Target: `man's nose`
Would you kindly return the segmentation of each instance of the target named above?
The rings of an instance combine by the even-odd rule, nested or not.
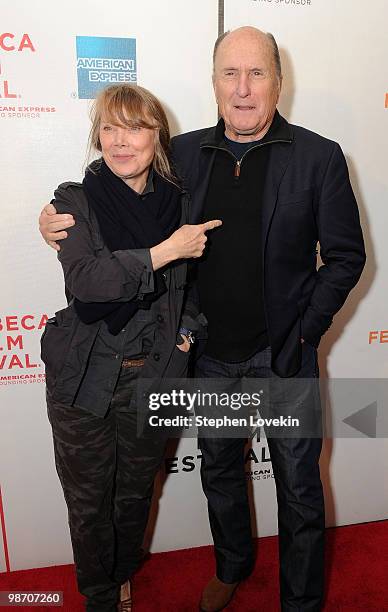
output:
[[[241,97],[247,97],[250,93],[250,88],[249,77],[247,73],[241,72],[239,75],[237,84],[237,88],[236,93]]]

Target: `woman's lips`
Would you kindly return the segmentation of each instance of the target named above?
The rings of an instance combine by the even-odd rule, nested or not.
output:
[[[116,161],[120,162],[124,162],[130,160],[134,158],[134,155],[123,155],[125,156],[119,155],[114,155],[113,158]]]

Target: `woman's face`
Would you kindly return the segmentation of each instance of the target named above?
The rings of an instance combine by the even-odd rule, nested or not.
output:
[[[102,115],[100,126],[99,135],[103,159],[113,173],[124,180],[130,187],[139,193],[143,192],[147,179],[149,169],[153,161],[155,150],[155,130],[142,127],[130,127],[109,123]]]

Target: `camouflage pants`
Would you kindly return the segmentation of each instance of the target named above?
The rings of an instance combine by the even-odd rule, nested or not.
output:
[[[116,610],[120,584],[124,583],[137,568],[142,556],[141,546],[148,518],[153,488],[153,481],[164,455],[165,441],[157,438],[147,439],[138,438],[136,428],[136,406],[130,400],[140,368],[122,369],[108,414],[102,419],[81,408],[53,402],[48,394],[48,413],[53,432],[56,467],[63,489],[68,509],[70,529],[79,590],[87,599],[86,609],[90,612],[112,612]]]

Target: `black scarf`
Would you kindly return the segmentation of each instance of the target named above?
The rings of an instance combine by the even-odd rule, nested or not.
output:
[[[142,198],[123,181],[112,172],[103,160],[99,160],[86,170],[83,186],[89,205],[96,215],[104,242],[110,251],[133,249],[151,248],[169,237],[178,228],[181,214],[179,187],[175,186],[155,172],[153,176],[154,190]],[[132,317],[138,309],[149,309],[152,303],[167,290],[162,274],[159,269],[154,275],[155,291],[145,295],[143,300],[135,299],[127,302],[85,303],[76,298],[74,303],[77,314],[84,323],[91,323],[104,318],[111,333],[116,336]]]

